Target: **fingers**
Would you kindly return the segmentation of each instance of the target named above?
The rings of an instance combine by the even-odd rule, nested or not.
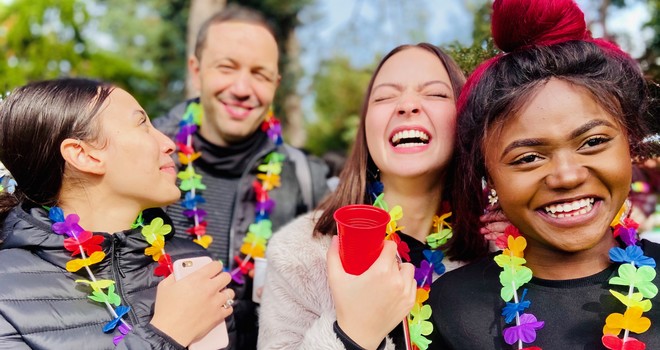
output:
[[[399,263],[397,259],[397,245],[395,242],[391,241],[384,241],[383,249],[382,250],[377,260],[378,261],[383,261],[390,262],[390,261],[396,264],[398,270],[398,265]]]
[[[221,262],[217,261],[212,261],[212,262],[205,265],[191,275],[196,275],[200,277],[201,278],[212,278],[218,275],[222,272],[223,266]]]
[[[497,210],[490,210],[486,213],[481,216],[480,217],[480,221],[483,223],[487,223],[501,221],[507,221],[507,219],[504,213],[499,209],[495,209]]]
[[[223,294],[224,298],[223,307],[227,308],[231,307],[231,306],[229,302],[231,300],[233,301],[235,297],[235,293],[232,289],[226,288],[220,291]]]
[[[173,274],[170,274],[169,276],[164,279],[160,282],[159,283],[157,288],[165,288],[177,282]]]
[[[330,246],[327,252],[327,262],[329,266],[332,265],[339,263],[339,247],[338,236],[334,235],[332,238]]]

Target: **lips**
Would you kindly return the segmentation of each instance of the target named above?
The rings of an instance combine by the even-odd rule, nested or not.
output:
[[[160,169],[161,171],[175,175],[176,175],[176,167],[174,163],[168,163],[168,164],[161,166]]]
[[[247,118],[252,110],[254,109],[253,107],[237,104],[225,103],[223,102],[225,109],[229,115],[232,119],[239,119],[241,120]]]
[[[399,128],[394,131],[390,137],[390,143],[393,147],[398,148],[405,148],[418,147],[428,145],[431,137],[427,131],[420,128]]]

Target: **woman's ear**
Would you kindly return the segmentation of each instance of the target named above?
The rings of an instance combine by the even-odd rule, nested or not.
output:
[[[60,145],[60,151],[66,163],[81,172],[98,175],[102,175],[106,173],[105,164],[102,157],[100,149],[96,148],[84,141],[77,139],[66,138]]]

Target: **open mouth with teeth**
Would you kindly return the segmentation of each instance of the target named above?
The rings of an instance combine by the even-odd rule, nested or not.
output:
[[[595,200],[594,198],[583,198],[575,201],[558,204],[550,205],[544,208],[546,214],[554,218],[574,217],[574,216],[587,214],[593,209],[593,205]]]
[[[403,130],[396,133],[391,137],[390,141],[392,145],[396,148],[415,147],[427,145],[429,142],[429,135],[422,131],[418,130]]]

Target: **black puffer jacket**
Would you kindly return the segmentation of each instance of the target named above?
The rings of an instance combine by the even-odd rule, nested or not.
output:
[[[71,258],[70,253],[63,248],[64,237],[53,233],[46,211],[40,208],[25,209],[18,206],[9,213],[3,225],[0,237],[0,349],[114,349],[113,336],[119,333],[105,334],[101,329],[112,318],[104,306],[88,299],[89,287],[75,283],[75,279],[89,279],[83,268],[77,273],[66,272],[65,265]],[[143,251],[148,245],[138,230],[130,230],[112,234],[103,234],[105,240],[102,245],[106,256],[103,261],[91,267],[97,279],[113,279],[116,284],[116,293],[122,298],[122,304],[131,308],[127,318],[133,329],[115,348],[122,349],[182,349],[181,346],[149,324],[152,316],[157,284],[163,278],[154,276],[154,268],[158,265]],[[204,255],[204,250],[194,243],[182,239],[167,237],[166,250],[174,260],[181,258]],[[145,221],[149,222],[155,216],[164,216],[161,209],[145,211]]]

